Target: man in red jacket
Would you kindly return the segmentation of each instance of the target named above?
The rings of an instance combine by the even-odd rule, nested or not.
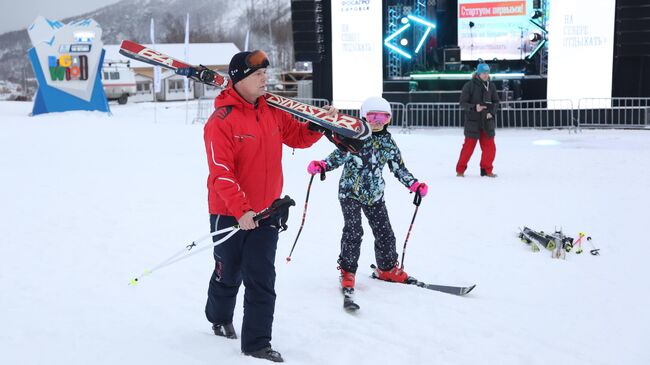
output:
[[[283,362],[281,355],[270,346],[276,294],[274,290],[275,276],[274,264],[278,237],[278,225],[270,220],[257,222],[253,219],[257,212],[269,207],[281,194],[283,183],[282,167],[281,163],[283,144],[296,148],[306,148],[318,141],[322,134],[309,129],[307,125],[296,120],[289,114],[269,106],[264,97],[266,85],[266,68],[269,64],[266,54],[260,50],[251,52],[240,52],[233,57],[228,68],[233,87],[223,91],[215,100],[215,110],[203,130],[209,168],[208,191],[211,232],[238,224],[241,230],[214,249],[215,268],[210,281],[205,312],[215,334],[229,338],[237,338],[232,322],[237,293],[242,281],[245,285],[244,310],[241,333],[241,349],[244,354],[277,362]],[[333,116],[337,111],[334,107],[328,110]],[[214,237],[215,241],[225,236],[219,235]]]

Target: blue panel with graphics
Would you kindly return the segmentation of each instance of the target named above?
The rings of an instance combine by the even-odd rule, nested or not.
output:
[[[90,101],[86,101],[82,99],[48,85],[46,80],[35,49],[31,48],[28,53],[34,71],[39,85],[38,91],[34,101],[32,115],[35,115],[52,112],[61,112],[73,110],[95,110],[105,112],[110,112],[110,110],[101,81],[100,75],[105,51],[102,50],[98,65],[98,69],[95,78]]]

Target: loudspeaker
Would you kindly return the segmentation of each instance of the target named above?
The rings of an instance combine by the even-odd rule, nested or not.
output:
[[[312,62],[313,97],[331,100],[332,96],[332,66],[330,57],[331,51],[331,8],[332,4],[330,0],[291,0],[291,16],[293,31],[294,54],[296,62]]]
[[[323,19],[323,5],[321,1],[309,0],[292,0],[291,3],[294,51],[296,61],[308,61],[317,62],[321,60],[325,52],[325,39]]]
[[[445,64],[450,63],[460,63],[461,61],[461,49],[458,47],[445,47],[443,51],[443,59]]]
[[[291,0],[291,10],[293,14],[301,12],[308,13],[322,13],[322,4],[320,1],[310,0]]]

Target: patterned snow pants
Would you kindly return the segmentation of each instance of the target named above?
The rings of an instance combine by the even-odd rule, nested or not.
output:
[[[349,272],[356,272],[360,255],[360,250],[363,233],[361,217],[362,210],[368,221],[375,238],[374,245],[376,262],[378,267],[382,270],[390,270],[395,266],[398,260],[398,255],[396,251],[396,240],[390,223],[388,214],[385,203],[383,199],[371,205],[365,205],[354,199],[340,199],[341,206],[344,218],[344,226],[341,241],[341,250],[338,261],[339,264],[342,269]]]

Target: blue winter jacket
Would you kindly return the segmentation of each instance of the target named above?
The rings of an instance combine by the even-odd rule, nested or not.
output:
[[[371,205],[383,199],[385,184],[382,173],[384,167],[387,163],[390,170],[400,182],[408,188],[417,181],[404,165],[399,149],[389,133],[385,130],[373,133],[365,142],[358,154],[353,154],[336,150],[329,155],[325,160],[328,172],[344,164],[344,168],[339,183],[339,199],[351,198],[367,205]]]

